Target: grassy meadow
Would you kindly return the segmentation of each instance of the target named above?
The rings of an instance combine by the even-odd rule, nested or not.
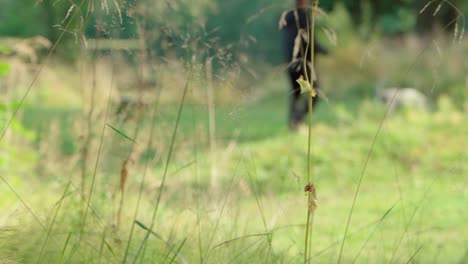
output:
[[[209,81],[204,63],[185,65],[177,60],[150,65],[157,82],[151,87],[138,90],[137,69],[112,54],[82,57],[74,66],[59,60],[47,64],[33,83],[34,71],[14,66],[4,79],[17,88],[8,90],[5,103],[0,110],[0,124],[3,131],[30,84],[34,83],[16,118],[0,142],[0,263],[303,263],[307,199],[304,189],[306,184],[308,127],[304,124],[297,132],[289,131],[287,121],[289,88],[284,68],[251,63],[257,74],[241,66],[215,71],[213,81]],[[318,193],[318,208],[314,214],[310,256],[311,263],[468,263],[468,189],[468,150],[467,45],[442,38],[428,41],[409,36],[401,39],[374,38],[370,41],[352,40],[334,47],[330,56],[318,59],[323,91],[329,99],[322,100],[313,114],[311,156],[313,181]],[[415,87],[427,95],[431,106],[427,111],[409,108],[390,113],[374,96],[379,85],[386,87]],[[125,118],[116,113],[121,96],[143,99],[144,103],[129,110],[131,115]],[[214,91],[212,105],[208,94],[210,85]]]

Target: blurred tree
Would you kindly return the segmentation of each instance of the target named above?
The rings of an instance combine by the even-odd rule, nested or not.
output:
[[[52,0],[42,0],[43,4],[42,4],[45,21],[45,25],[47,29],[47,36],[49,40],[53,41],[57,40],[58,36],[58,32],[56,28],[54,26],[56,25],[57,21],[56,9],[54,7],[52,3]]]
[[[35,35],[44,34],[47,29],[43,23],[37,22],[41,20],[41,10],[35,7],[36,0],[24,0],[20,1],[0,0],[0,35],[7,36],[29,37]]]
[[[295,0],[246,0],[228,1],[206,0],[117,0],[118,8],[113,1],[91,0],[83,5],[71,28],[66,36],[69,40],[80,39],[79,35],[82,30],[87,37],[137,38],[143,31],[149,46],[162,55],[173,54],[178,57],[191,58],[195,49],[202,56],[216,56],[218,51],[235,56],[246,54],[268,62],[277,62],[281,61],[277,24],[282,11],[292,8]],[[451,24],[447,30],[452,30],[455,25],[454,19],[458,17],[458,27],[466,26],[466,21],[460,15],[459,11],[468,12],[468,0],[434,0],[321,0],[319,5],[327,12],[332,12],[338,4],[344,5],[354,24],[351,29],[356,29],[363,36],[368,36],[376,30],[383,34],[399,34],[416,30],[422,34],[431,33],[433,29]],[[0,0],[0,35],[26,37],[40,34],[53,41],[57,39],[64,24],[68,22],[67,14],[71,6],[75,4],[75,11],[77,1],[53,0]],[[422,14],[418,14],[429,2],[430,4]],[[434,13],[440,3],[442,6],[434,17]]]

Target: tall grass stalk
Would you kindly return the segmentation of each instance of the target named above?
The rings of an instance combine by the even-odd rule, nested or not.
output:
[[[82,147],[81,158],[82,162],[81,167],[81,192],[85,195],[86,181],[86,176],[87,172],[89,155],[89,151],[91,144],[93,132],[92,131],[93,120],[93,116],[95,108],[96,86],[97,57],[98,51],[97,46],[99,41],[95,41],[94,53],[92,60],[93,69],[91,75],[92,81],[91,92],[90,105],[89,109],[84,118],[86,125],[86,134],[84,137],[84,142]],[[86,63],[85,59],[81,68],[81,76],[80,74],[81,81],[82,86],[83,84],[83,77]],[[85,94],[85,89],[83,86],[83,97]]]
[[[146,32],[143,26],[141,25],[145,23],[146,15],[143,11],[142,15],[143,19],[142,23],[137,20],[137,26],[138,32],[140,36],[140,66],[139,68],[140,82],[144,81],[145,77],[146,77],[148,72],[149,64],[148,60],[153,59],[150,54],[146,52],[147,48],[145,41],[146,37]],[[133,237],[135,226],[139,212],[143,192],[146,180],[146,178],[150,161],[154,161],[154,157],[153,159],[146,159],[144,165],[143,173],[141,181],[139,188],[138,196],[133,219],[129,236],[123,259],[123,263],[126,263],[130,248]],[[156,125],[156,115],[159,105],[160,96],[162,91],[162,86],[157,91],[156,99],[153,106],[150,114],[150,118],[151,122],[148,140],[146,146],[146,153],[150,153],[153,148],[154,133]],[[140,122],[143,114],[140,110],[137,125],[138,126]],[[135,130],[135,137],[138,133]],[[120,206],[122,208],[122,201]],[[123,191],[122,196],[123,198]]]
[[[137,220],[134,223],[134,227],[135,225],[146,231],[150,232],[151,234],[162,242],[164,243],[166,252],[165,258],[163,261],[168,258],[171,253],[176,245],[175,244],[171,244],[168,239],[165,239],[159,234],[145,226],[144,224]],[[185,257],[178,253],[177,255],[181,261],[181,262],[185,263]],[[136,263],[136,260],[133,262]],[[125,263],[127,262],[122,262]]]
[[[57,262],[58,263],[60,264],[64,262],[63,261],[67,247],[68,247],[68,244],[70,240],[72,233],[73,232],[69,232],[67,238],[65,242],[59,258]]]
[[[102,232],[102,234],[99,250],[99,255],[98,262],[96,263],[100,264],[102,260],[102,256],[104,255],[104,245],[107,244],[105,240],[106,236],[107,229],[105,226]]]
[[[377,139],[381,132],[384,123],[386,119],[389,114],[390,110],[398,95],[400,88],[398,87],[390,99],[388,104],[382,117],[380,121],[377,129],[364,162],[363,168],[359,177],[358,183],[354,195],[352,203],[348,217],[343,237],[337,262],[338,264],[342,262],[341,261],[345,243],[347,236],[351,220],[354,210],[355,206],[362,182],[364,176],[371,156],[377,141]],[[427,51],[430,46],[432,42],[428,42],[416,56],[414,60],[407,68],[404,75],[408,75],[413,69],[420,57]],[[465,20],[465,18],[459,10],[453,5],[451,5],[459,14],[457,17],[442,28],[442,32],[454,23],[457,23],[458,18],[461,17]],[[411,216],[409,221],[413,221]],[[401,239],[397,246],[401,243],[402,239]],[[419,12],[421,13],[425,10],[424,9]],[[407,233],[404,231],[403,236]],[[405,231],[407,229],[405,226]]]
[[[228,261],[226,262],[229,263],[235,263],[234,260],[235,260],[241,256],[251,248],[264,239],[265,238],[261,237],[259,238],[247,246]]]
[[[86,203],[84,215],[80,226],[79,239],[77,247],[79,247],[83,234],[85,227],[90,206],[91,206],[92,194],[93,196],[95,182],[102,151],[105,132],[106,131],[107,123],[108,118],[111,104],[111,101],[114,84],[115,71],[112,69],[112,74],[108,97],[107,104],[104,117],[104,121],[102,127],[97,154],[92,177],[91,180],[91,184],[89,194]]]
[[[200,263],[204,263],[203,258],[203,245],[201,225],[200,206],[200,198],[201,194],[199,190],[200,182],[200,175],[198,163],[198,144],[197,137],[195,137],[193,151],[194,174],[196,177],[196,191],[194,195],[194,200],[196,208],[196,222],[198,245],[198,251],[199,259]],[[207,89],[208,97],[212,94],[212,63],[211,59],[207,59],[205,64],[206,70],[206,77],[207,85]],[[192,113],[192,129],[196,132],[196,126],[197,122],[194,111]],[[208,98],[209,111],[214,110],[214,103],[212,108],[210,106],[211,100]],[[210,141],[211,142],[213,133],[211,133],[211,119],[210,121]],[[213,115],[209,114],[209,118],[214,117],[214,112]],[[213,145],[210,142],[210,152]],[[214,162],[214,157],[212,156],[211,162]],[[213,165],[212,168],[212,176],[213,178]],[[213,127],[214,125],[214,119],[213,121]]]
[[[315,20],[316,10],[318,10],[319,0],[314,0],[314,4],[311,13],[311,17],[310,36],[308,46],[306,50],[306,55],[309,49],[309,46],[312,46],[311,51],[311,62],[310,60],[311,74],[312,76],[306,76],[307,81],[308,79],[311,89],[308,95],[309,122],[308,125],[308,140],[307,163],[307,184],[305,189],[307,193],[307,214],[306,227],[304,251],[304,263],[308,263],[309,259],[308,258],[311,248],[311,239],[313,223],[313,214],[316,207],[315,201],[316,197],[315,188],[313,184],[313,174],[312,169],[313,164],[311,160],[312,159],[311,150],[312,127],[313,115],[313,97],[317,95],[315,94],[314,79],[314,70],[315,72],[314,65],[315,53],[314,49],[315,33]],[[307,63],[304,63],[306,67],[304,67],[306,75],[308,74]],[[307,59],[307,54],[303,60],[306,61]]]
[[[208,58],[205,64],[207,87],[207,91],[209,128],[209,136],[210,152],[211,162],[210,160],[211,168],[211,183],[212,187],[218,187],[218,175],[216,153],[216,135],[215,112],[215,107],[213,85],[213,75],[212,62],[212,58]]]
[[[421,244],[417,249],[411,256],[409,259],[406,263],[407,264],[412,263],[413,261],[413,260],[420,251],[424,245],[425,244]]]
[[[265,231],[266,236],[268,243],[268,250],[266,258],[266,263],[271,254],[272,259],[271,263],[276,263],[276,258],[273,250],[272,243],[272,232],[269,231],[264,212],[263,206],[260,200],[259,195],[260,197],[260,192],[258,186],[254,181],[252,176],[257,176],[257,174],[256,165],[254,160],[252,160],[253,166],[253,171],[254,175],[248,171],[249,180],[250,180],[252,186],[254,197],[256,201],[257,207],[259,211]]]
[[[144,187],[146,182],[146,178],[150,161],[153,160],[147,159],[144,165],[143,173],[139,189],[136,206],[129,236],[123,259],[123,263],[126,263],[127,258],[129,253],[130,247],[134,232],[135,226],[139,212]],[[147,154],[152,150],[153,146],[154,131],[156,126],[156,120],[155,116],[158,109],[160,96],[162,89],[163,88],[159,88],[157,96],[156,101],[150,115],[151,123],[149,135],[148,140],[146,146]]]
[[[222,202],[221,209],[217,217],[215,225],[212,232],[211,232],[207,247],[207,251],[204,255],[202,259],[203,259],[204,263],[206,263],[211,253],[214,248],[211,248],[214,238],[215,235],[218,230],[219,225],[221,218],[222,215],[227,205],[229,196],[234,186],[234,183],[237,176],[240,165],[243,160],[243,156],[241,156],[240,160],[236,166],[229,185],[228,190],[224,193],[226,193],[223,201]]]
[[[117,231],[120,227],[122,210],[124,204],[126,191],[125,193],[126,186],[129,170],[129,165],[135,163],[134,157],[137,146],[136,140],[137,140],[140,134],[141,123],[143,119],[143,108],[139,107],[137,111],[137,115],[136,120],[131,148],[129,152],[125,161],[123,162],[120,175],[120,200],[117,215]],[[144,41],[145,37],[145,32],[142,28],[141,23],[137,22],[138,31],[140,36],[140,62],[138,83],[143,83],[148,67],[146,59],[148,57],[146,52],[147,48]],[[141,90],[139,97],[143,98]],[[154,114],[153,112],[150,117],[153,118]]]
[[[152,230],[154,226],[155,219],[158,211],[161,200],[167,174],[169,165],[171,161],[173,149],[174,149],[175,140],[183,108],[185,104],[185,100],[190,84],[192,76],[192,71],[190,68],[190,72],[184,88],[183,93],[179,107],[175,125],[174,128],[171,139],[169,150],[165,164],[164,170],[161,183],[159,187],[159,192],[157,196],[155,205],[152,216],[151,225],[149,229]],[[148,230],[137,252],[135,257],[135,261],[137,260],[140,253],[144,247],[145,247],[150,234]],[[144,251],[141,259],[144,260]]]
[[[70,27],[75,17],[86,0],[82,0],[79,4],[75,12],[72,14],[70,19],[65,26],[64,29],[58,37],[57,41],[53,45],[42,63],[34,74],[32,79],[30,83],[27,87],[26,91],[19,101],[17,107],[15,107],[11,116],[6,123],[6,125],[1,132],[0,137],[0,142],[2,141],[7,133],[13,122],[17,116],[23,105],[27,97],[37,81],[41,73],[45,67],[65,35]],[[20,202],[27,210],[43,230],[47,230],[38,217],[16,191],[9,183],[3,175],[0,175],[0,178],[7,187],[17,198]]]
[[[378,229],[379,226],[390,213],[396,205],[397,205],[398,201],[391,206],[378,221],[376,225],[375,225],[367,238],[361,247],[353,260],[352,264],[353,263],[357,263],[356,262],[363,251],[367,244],[373,236]]]
[[[425,201],[428,196],[430,191],[434,189],[433,188],[432,186],[435,182],[435,178],[434,178],[431,184],[428,186],[421,199],[415,206],[411,214],[405,223],[403,232],[400,237],[399,237],[395,248],[392,253],[392,256],[389,263],[393,263],[393,259],[394,260],[399,249],[403,241],[403,240],[409,231],[409,228],[413,221],[416,215],[420,210],[424,201]]]
[[[58,203],[56,211],[52,219],[52,221],[47,231],[46,237],[41,248],[41,250],[37,258],[35,263],[39,263],[49,239],[51,232],[56,221],[56,219],[60,211],[62,204],[62,203],[66,196],[69,188],[71,184],[71,182],[69,182],[66,187],[61,198],[60,199]]]
[[[17,106],[13,110],[12,116],[8,120],[5,127],[0,135],[0,141],[2,141],[17,115],[24,104],[25,100],[29,94],[32,88],[38,79],[39,76],[50,59],[61,41],[73,22],[75,17],[80,11],[79,11],[82,6],[87,0],[82,0],[75,10],[76,10],[71,16],[71,17],[54,44],[48,53],[43,63],[42,63],[34,74],[32,79],[26,90],[26,91],[19,101]],[[5,181],[3,177],[0,176],[3,181]]]
[[[352,232],[347,234],[347,237],[351,237],[355,235],[362,234],[368,230],[372,228],[373,230],[377,228],[378,225],[382,223],[385,218],[390,214],[391,210],[393,210],[391,207],[390,209],[386,211],[383,215],[376,220],[372,221],[369,223],[365,225],[361,226]],[[342,237],[332,242],[325,246],[320,250],[316,252],[313,256],[318,257],[330,250],[336,248],[336,246],[339,246],[342,241]],[[369,237],[373,235],[371,233],[368,238],[369,240]],[[365,244],[361,247],[365,247]]]
[[[180,245],[177,249],[170,261],[169,264],[175,263],[174,262],[176,258],[179,254],[179,253],[187,240],[187,238],[184,238],[184,239]]]

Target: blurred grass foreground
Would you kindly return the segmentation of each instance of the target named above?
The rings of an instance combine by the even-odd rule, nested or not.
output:
[[[282,11],[293,8],[294,1],[135,0],[35,1],[0,1],[0,263],[303,263],[307,200],[304,190],[306,183],[308,130],[305,124],[294,133],[288,130],[287,113],[290,95],[277,24]],[[467,1],[322,1],[317,23],[317,37],[331,52],[317,61],[323,96],[314,113],[311,134],[311,159],[319,209],[315,212],[309,255],[311,263],[468,263],[468,62],[468,46],[464,36]]]

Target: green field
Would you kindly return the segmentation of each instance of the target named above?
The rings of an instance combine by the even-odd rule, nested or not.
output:
[[[80,151],[71,121],[80,117],[80,111],[27,107],[22,115],[26,129],[36,132],[35,149],[41,149],[41,142],[54,142],[55,148],[46,161],[37,156],[36,172],[41,171],[41,162],[53,163],[43,166],[54,174],[33,178],[18,168],[19,177],[5,176],[22,201],[4,185],[0,186],[2,220],[0,256],[8,256],[4,261],[35,262],[40,255],[40,262],[70,261],[88,263],[97,261],[118,262],[124,258],[139,192],[142,198],[133,237],[128,252],[127,261],[132,261],[137,254],[141,263],[164,261],[222,263],[301,263],[303,256],[304,227],[307,208],[304,191],[307,153],[307,131],[305,127],[296,133],[288,132],[286,124],[286,93],[265,97],[254,103],[241,103],[216,107],[217,148],[213,156],[209,149],[206,107],[188,104],[183,108],[164,187],[160,189],[177,115],[177,104],[161,104],[159,117],[154,118],[156,126],[153,145],[150,150],[142,151],[135,165],[130,167],[120,223],[117,228],[120,170],[132,143],[121,134],[130,135],[135,123],[129,122],[116,127],[120,133],[106,126],[89,212],[84,230],[80,228],[85,210],[85,198],[79,194],[79,162],[73,161]],[[313,226],[312,245],[312,259],[314,263],[331,263],[337,261],[353,199],[361,175],[362,180],[342,256],[342,263],[463,263],[467,260],[466,193],[468,165],[468,125],[465,113],[455,109],[447,99],[441,99],[437,111],[429,113],[410,111],[400,112],[387,117],[373,145],[373,140],[385,112],[383,106],[368,100],[346,104],[321,103],[316,113],[312,133],[312,164],[319,205]],[[138,253],[149,227],[158,194],[163,190],[151,234],[145,247]],[[136,144],[145,148],[151,119],[146,115]],[[210,185],[210,160],[216,156],[217,184]],[[95,160],[91,157],[88,184],[94,173]],[[95,137],[99,139],[102,123],[96,122]],[[55,121],[59,131],[47,130]],[[146,180],[140,191],[143,174]]]
[[[80,28],[94,7],[50,0],[43,11],[34,8],[39,0],[5,2],[8,18],[13,23],[0,27],[0,32],[26,31],[8,43],[0,38],[0,226],[0,263],[390,263],[468,263],[468,62],[468,43],[463,39],[465,18],[455,6],[467,6],[458,1],[427,1],[428,21],[452,21],[444,31],[431,22],[434,32],[414,32],[421,3],[383,1],[381,6],[364,0],[358,16],[353,1],[343,1],[327,16],[320,15],[317,33],[330,49],[330,55],[317,58],[321,87],[329,100],[322,100],[312,115],[310,160],[308,156],[309,130],[306,123],[296,131],[289,131],[287,116],[289,88],[281,58],[275,19],[288,4],[283,1],[257,1],[255,10],[249,10],[249,5],[226,1],[203,0],[187,1],[132,1],[152,5],[124,6],[118,10],[117,1],[102,1],[88,24]],[[29,10],[31,22],[47,10],[58,15],[30,30],[46,33],[49,23],[62,25],[51,37],[66,30],[68,20],[72,26],[47,62],[48,41],[40,38],[20,41],[29,28],[11,10]],[[414,88],[427,98],[428,109],[406,108],[387,113],[385,105],[377,99],[378,91],[391,87]],[[304,261],[308,200],[306,191],[308,160],[311,164],[311,180],[316,188],[318,207],[313,216],[309,261]],[[99,38],[98,23],[103,17],[103,33],[129,39],[107,50],[83,49],[86,34]],[[124,96],[142,98],[126,120],[116,113]],[[213,88],[213,114],[210,119],[209,87]],[[455,20],[450,18],[450,9],[457,15]],[[155,42],[157,47],[140,47]],[[207,14],[213,20],[205,25]],[[208,70],[212,58],[214,71]],[[226,26],[217,31],[220,22]]]

